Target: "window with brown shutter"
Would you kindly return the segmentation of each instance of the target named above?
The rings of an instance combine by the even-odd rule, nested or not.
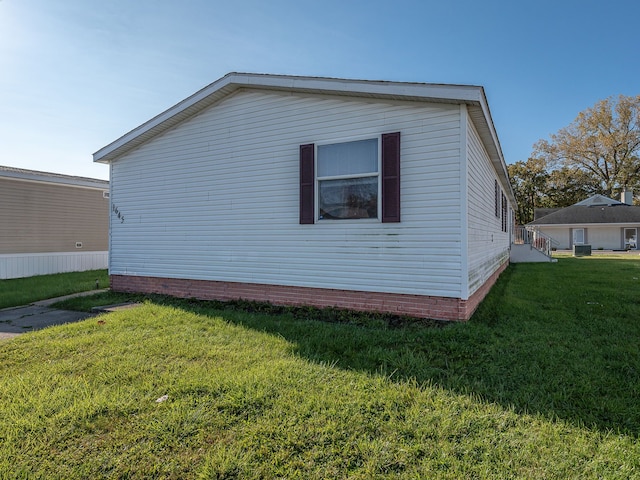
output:
[[[382,222],[387,223],[396,222],[400,222],[400,132],[396,132],[382,135]]]
[[[315,166],[314,162],[315,148],[314,144],[300,145],[300,211],[300,224],[313,224],[315,219],[314,210],[315,186]]]
[[[502,207],[501,211],[502,221],[502,230],[503,232],[507,232],[508,227],[507,210],[507,201],[506,197],[503,192],[502,194],[501,192],[501,201]]]
[[[310,144],[300,146],[300,224],[313,223],[317,220],[380,219],[384,222],[400,222],[400,132],[381,135],[380,137],[336,143]]]

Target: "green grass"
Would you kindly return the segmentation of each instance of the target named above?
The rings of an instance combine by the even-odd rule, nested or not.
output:
[[[355,316],[333,323],[294,318],[294,310],[275,316],[239,308],[222,310],[219,304],[154,298],[139,308],[24,335],[0,344],[0,478],[589,478],[640,478],[640,356],[637,349],[640,336],[639,257],[603,258],[561,258],[557,264],[510,265],[471,321],[435,329],[423,325],[392,327],[378,320],[365,325]],[[114,303],[126,297],[111,294],[76,302]],[[164,394],[168,401],[155,403]]]
[[[69,294],[91,290],[96,288],[96,280],[101,288],[107,288],[109,284],[107,270],[92,270],[94,271],[77,272],[38,276],[14,279],[0,280],[0,309],[28,304],[35,301],[63,296]]]

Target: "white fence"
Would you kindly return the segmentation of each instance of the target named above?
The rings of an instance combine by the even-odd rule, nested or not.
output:
[[[6,279],[28,277],[38,275],[91,270],[108,268],[108,251],[95,251],[93,252],[55,252],[23,254],[0,254],[0,279]]]

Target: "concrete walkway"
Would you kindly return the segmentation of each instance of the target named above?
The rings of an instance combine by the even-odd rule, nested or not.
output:
[[[56,325],[82,320],[97,315],[93,313],[79,312],[50,308],[50,305],[60,301],[75,297],[91,295],[108,291],[108,289],[102,289],[78,293],[70,295],[35,302],[29,305],[17,307],[12,307],[0,310],[0,340],[12,338],[20,334]]]

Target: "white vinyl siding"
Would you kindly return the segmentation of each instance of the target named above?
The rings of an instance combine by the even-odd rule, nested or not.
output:
[[[495,183],[497,176],[473,122],[469,119],[467,123],[468,213],[467,227],[468,231],[469,295],[473,294],[509,257],[510,233],[502,230],[502,209],[499,202],[498,207],[499,216],[495,217]],[[498,181],[499,192],[504,191],[504,186]],[[512,206],[507,203],[506,211],[508,216]],[[510,226],[510,220],[506,225]]]
[[[0,280],[6,279],[21,278],[41,275],[102,269],[106,269],[108,264],[108,251],[99,251],[97,252],[59,252],[4,254],[0,254]]]
[[[110,273],[384,292],[457,297],[462,296],[460,174],[460,111],[457,105],[368,101],[329,96],[288,94],[250,90],[238,92],[112,163],[111,202],[125,220],[111,213],[111,246]],[[385,224],[345,220],[307,225],[299,225],[299,145],[359,137],[376,137],[383,133],[401,131],[401,186],[402,222]]]

